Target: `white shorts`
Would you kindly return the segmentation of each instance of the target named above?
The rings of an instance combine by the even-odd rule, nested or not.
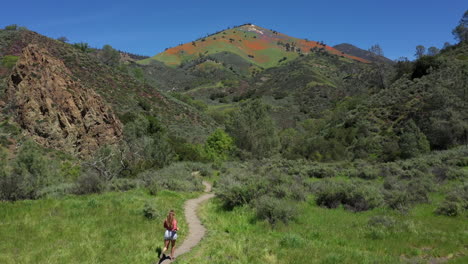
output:
[[[176,240],[177,238],[177,232],[175,231],[166,230],[164,234],[164,240]]]

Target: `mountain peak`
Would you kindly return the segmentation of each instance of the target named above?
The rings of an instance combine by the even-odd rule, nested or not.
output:
[[[273,30],[266,29],[257,25],[249,23],[227,29],[175,47],[169,48],[151,58],[140,61],[143,64],[147,64],[154,60],[160,61],[169,66],[178,66],[183,63],[194,60],[202,56],[206,56],[223,53],[228,53],[237,55],[250,64],[263,68],[275,67],[281,63],[287,61],[312,53],[325,53],[339,56],[361,62],[368,63],[368,60],[342,52],[322,42],[296,38]]]

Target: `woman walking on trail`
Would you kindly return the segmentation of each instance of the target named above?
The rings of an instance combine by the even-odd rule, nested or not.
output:
[[[164,227],[166,230],[164,236],[164,248],[162,252],[163,257],[165,252],[168,248],[170,243],[171,243],[171,253],[170,257],[172,261],[174,258],[175,247],[177,236],[178,227],[177,226],[177,221],[175,217],[175,213],[174,210],[170,210],[164,222]]]

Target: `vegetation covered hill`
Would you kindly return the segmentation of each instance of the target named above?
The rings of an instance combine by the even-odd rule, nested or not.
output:
[[[172,132],[181,136],[191,139],[200,140],[205,137],[213,126],[213,123],[196,109],[160,92],[144,82],[140,81],[120,70],[102,63],[95,57],[87,53],[88,49],[85,47],[81,49],[75,46],[45,37],[33,32],[25,30],[0,30],[1,38],[0,55],[3,59],[1,74],[2,80],[1,91],[4,92],[7,88],[7,81],[12,72],[16,61],[21,55],[25,47],[32,44],[37,45],[57,60],[63,62],[64,66],[70,71],[69,75],[85,89],[96,91],[114,110],[123,123],[130,121],[132,116],[140,113],[157,117],[163,125],[169,127]],[[189,127],[193,133],[188,133]],[[49,76],[40,76],[46,78]]]
[[[385,57],[380,55],[376,55],[376,54],[366,50],[361,49],[351,44],[347,43],[343,43],[333,46],[333,48],[334,48],[347,54],[348,54],[365,59],[372,62],[391,63],[389,64],[393,63],[393,61]]]
[[[163,62],[167,65],[176,66],[189,61],[194,60],[202,56],[211,56],[216,54],[222,57],[222,53],[232,53],[251,64],[251,71],[256,67],[267,68],[278,65],[280,62],[297,58],[301,54],[307,54],[315,50],[323,50],[333,54],[342,56],[363,62],[368,62],[367,60],[341,52],[320,42],[301,39],[291,37],[273,30],[269,30],[252,24],[246,24],[240,26],[218,32],[189,43],[182,44],[176,47],[169,48],[165,51],[151,58],[140,61],[143,64],[148,64],[153,60],[157,60]]]

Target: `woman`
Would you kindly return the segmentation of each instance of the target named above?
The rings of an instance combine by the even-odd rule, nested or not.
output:
[[[177,232],[178,228],[177,225],[177,221],[175,217],[175,213],[174,210],[170,210],[164,222],[164,227],[166,230],[164,236],[164,244],[165,244],[164,248],[162,252],[162,256],[164,256],[165,251],[169,248],[169,243],[171,243],[171,260],[174,260],[175,245],[177,237]]]

